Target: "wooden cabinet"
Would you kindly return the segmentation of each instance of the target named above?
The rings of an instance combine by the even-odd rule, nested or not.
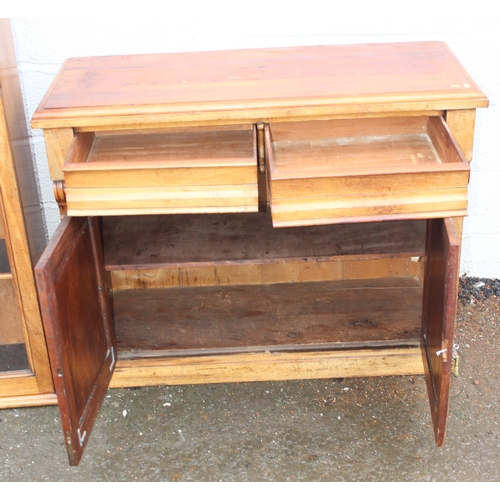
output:
[[[9,20],[3,18],[0,22],[0,408],[57,403],[52,380],[34,279],[33,266],[45,247],[45,235],[29,144]]]
[[[78,464],[107,387],[382,375],[425,374],[437,445],[443,444],[448,406],[462,219],[467,213],[467,190],[476,108],[489,105],[485,96],[442,42],[287,48],[198,53],[68,59],[33,117],[32,126],[44,129],[50,169],[63,220],[35,269],[39,294],[70,463]]]

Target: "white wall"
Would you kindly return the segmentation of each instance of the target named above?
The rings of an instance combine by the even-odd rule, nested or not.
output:
[[[297,1],[290,0],[262,2],[258,0],[248,2],[208,0],[204,2],[185,0],[181,7],[175,2],[153,2],[154,9],[146,2],[133,3],[134,10],[127,10],[128,3],[85,2],[80,9],[87,17],[73,18],[13,18],[12,22],[27,115],[31,117],[64,59],[75,56],[188,51],[276,46],[361,43],[389,41],[442,40],[446,42],[489,98],[491,108],[478,110],[475,147],[470,186],[469,216],[465,224],[461,271],[471,276],[500,279],[500,206],[498,192],[500,188],[500,142],[494,139],[500,130],[500,28],[491,1],[384,1]],[[41,130],[34,130],[32,136],[35,159],[49,236],[53,233],[59,221],[58,208],[54,201]],[[117,10],[126,12],[129,17],[116,17]],[[20,15],[32,15],[35,11],[29,10]],[[47,2],[39,2],[45,12]]]

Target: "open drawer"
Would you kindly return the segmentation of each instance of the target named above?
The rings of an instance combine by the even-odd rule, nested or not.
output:
[[[63,169],[68,215],[103,215],[191,213],[250,212],[258,210],[256,143],[255,129],[252,125],[241,126],[164,130],[142,130],[77,133]]]
[[[442,117],[409,117],[336,120],[269,124],[266,131],[266,140],[271,211],[274,226],[310,225],[349,222],[364,222],[385,220],[435,218],[467,215],[467,189],[470,167]]]

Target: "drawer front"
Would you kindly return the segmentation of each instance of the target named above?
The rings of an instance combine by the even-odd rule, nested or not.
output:
[[[470,168],[441,116],[428,117],[392,118],[283,123],[271,124],[266,131],[266,140],[272,217],[274,226],[313,225],[317,224],[463,216],[467,214],[467,190]]]
[[[77,134],[63,170],[66,189],[68,215],[109,215],[189,213],[250,212],[258,210],[256,143],[254,126],[240,126],[166,131],[150,130]]]

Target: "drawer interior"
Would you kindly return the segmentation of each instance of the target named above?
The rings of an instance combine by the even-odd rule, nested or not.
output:
[[[206,127],[195,129],[154,130],[150,129],[106,132],[86,132],[77,134],[63,169],[68,215],[121,215],[125,214],[254,211],[258,210],[256,139],[254,126]]]
[[[403,219],[408,218],[431,218],[466,215],[469,166],[441,116],[409,117],[335,120],[285,123],[272,123],[267,130],[268,177],[274,226],[299,225]]]

